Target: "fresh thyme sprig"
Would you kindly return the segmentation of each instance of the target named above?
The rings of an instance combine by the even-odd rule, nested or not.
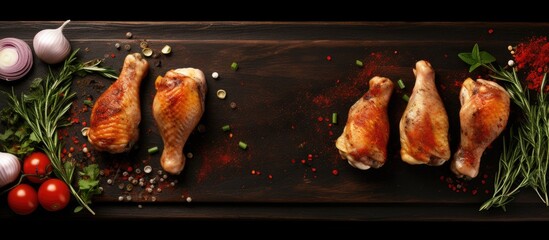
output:
[[[545,205],[549,207],[549,199],[547,189],[547,172],[549,165],[549,103],[545,89],[547,82],[547,72],[544,76],[536,100],[531,99],[530,91],[524,87],[517,75],[515,67],[510,71],[503,68],[498,69],[491,64],[497,60],[493,56],[486,52],[480,50],[476,43],[471,53],[462,53],[458,55],[462,60],[471,66],[470,72],[481,66],[491,71],[490,77],[504,82],[505,87],[512,100],[523,112],[523,116],[517,125],[512,126],[509,140],[507,145],[504,137],[504,148],[500,158],[499,167],[494,182],[494,191],[492,197],[481,206],[479,210],[486,210],[492,207],[501,207],[505,210],[506,204],[512,201],[517,193],[524,187],[530,187],[534,190]]]
[[[61,158],[61,154],[63,143],[59,140],[57,132],[58,128],[66,126],[69,124],[62,121],[72,105],[72,101],[77,94],[70,91],[73,76],[77,74],[81,76],[90,73],[97,73],[109,78],[117,78],[115,72],[110,69],[100,67],[101,60],[94,60],[83,63],[77,63],[76,60],[77,49],[65,61],[63,66],[57,75],[53,73],[50,69],[45,79],[37,79],[36,83],[36,90],[28,94],[22,94],[19,98],[13,89],[11,94],[8,94],[10,107],[24,119],[29,125],[37,139],[42,144],[42,148],[50,159],[56,176],[64,181],[69,187],[72,194],[81,206],[87,209],[90,213],[95,214],[88,204],[91,196],[81,196],[77,190],[72,186],[72,180],[75,170],[75,165],[70,161],[63,162]]]

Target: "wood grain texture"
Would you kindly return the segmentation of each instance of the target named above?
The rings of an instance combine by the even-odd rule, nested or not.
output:
[[[499,220],[543,220],[549,217],[536,196],[528,191],[522,193],[511,207],[508,213],[477,212],[479,205],[490,196],[501,145],[500,137],[484,155],[479,178],[462,184],[469,191],[457,193],[448,188],[448,184],[457,185],[447,163],[440,167],[410,166],[399,159],[398,122],[407,104],[401,99],[402,94],[411,92],[414,78],[412,68],[417,60],[428,59],[436,70],[436,83],[449,116],[452,154],[459,143],[459,88],[453,85],[469,76],[467,68],[457,57],[458,52],[470,51],[475,42],[493,54],[504,64],[510,57],[506,49],[508,45],[515,45],[528,37],[549,35],[549,23],[450,23],[286,22],[71,22],[65,29],[65,35],[70,39],[73,49],[80,48],[79,59],[105,58],[105,65],[119,70],[127,51],[114,49],[114,43],[131,44],[132,52],[139,51],[139,41],[147,40],[152,49],[158,52],[166,43],[172,47],[172,54],[148,59],[151,64],[149,75],[143,80],[141,96],[142,118],[139,148],[128,154],[112,155],[93,152],[96,161],[111,175],[101,178],[105,193],[94,200],[99,218],[156,218],[225,219],[230,218],[306,220],[315,219],[350,220]],[[169,70],[182,67],[195,67],[204,71],[208,84],[206,111],[201,121],[206,128],[205,133],[193,132],[185,148],[185,153],[192,152],[193,156],[180,176],[170,176],[166,182],[178,181],[175,187],[165,187],[161,193],[149,194],[138,186],[130,192],[118,188],[118,183],[128,183],[120,176],[125,166],[140,168],[149,164],[158,171],[160,154],[148,155],[147,148],[162,145],[151,111],[155,78]],[[358,171],[339,158],[334,142],[343,130],[349,108],[367,89],[367,81],[375,74],[388,77],[394,81],[402,79],[407,87],[394,93],[389,106],[391,129],[388,161],[382,169]],[[1,22],[0,37],[19,37],[30,44],[34,35],[41,29],[57,27],[61,22]],[[97,76],[75,78],[73,88],[78,94],[74,109],[79,110],[86,97],[97,98],[112,82]],[[28,76],[18,82],[0,82],[0,89],[21,91],[27,88],[32,78],[42,76],[47,67],[35,57],[35,64]],[[80,145],[86,142],[78,133],[82,125],[69,127],[70,136],[78,136]],[[333,112],[339,113],[338,123],[330,127],[324,118],[330,118]],[[224,88],[228,94],[225,100],[216,99],[215,92]],[[220,127],[230,123],[233,135],[232,139]],[[80,121],[89,121],[89,112],[76,113]],[[133,201],[119,203],[117,198],[131,194]],[[114,185],[106,185],[106,179],[113,178],[119,168],[119,172]],[[238,148],[238,141],[245,141],[250,148],[244,151]],[[357,68],[355,59],[365,61],[366,68]],[[241,66],[236,72],[229,68],[234,60]],[[13,216],[5,206],[0,218]],[[210,77],[215,70],[222,76],[217,81]],[[7,97],[0,95],[0,108],[5,106]],[[125,32],[132,32],[134,37],[126,40]],[[237,109],[230,109],[229,102],[236,102]],[[192,196],[193,203],[185,203],[186,196]],[[71,214],[68,210],[67,215],[76,218],[89,217]],[[144,209],[138,209],[136,204],[144,204]],[[251,175],[252,170],[262,174]]]

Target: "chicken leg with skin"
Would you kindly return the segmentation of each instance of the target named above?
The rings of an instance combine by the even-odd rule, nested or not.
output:
[[[449,127],[448,117],[442,101],[437,91],[435,83],[435,73],[429,62],[422,60],[416,63],[416,67],[413,71],[416,77],[416,81],[410,98],[407,106],[400,121],[399,130],[400,128],[401,156],[402,160],[410,164],[425,164],[435,166],[441,165],[451,157],[448,135]]]
[[[172,174],[180,174],[184,167],[186,159],[183,153],[184,146],[188,138],[199,122],[205,110],[205,96],[207,88],[205,77],[202,71],[194,68],[185,68],[168,71],[163,77],[158,77],[155,82],[155,86],[157,91],[153,101],[153,115],[157,125],[164,144],[164,147],[161,158],[161,165],[164,170]]]
[[[130,150],[139,137],[139,131],[138,126],[141,120],[141,116],[139,94],[140,85],[143,79],[147,74],[149,66],[146,60],[138,53],[127,55],[124,61],[123,67],[118,79],[96,100],[91,113],[90,126],[86,133],[90,144],[100,151],[106,151],[110,153],[122,153]]]
[[[387,109],[394,85],[390,79],[376,76],[369,81],[369,90],[350,108],[347,122],[342,134],[336,141],[336,145],[342,158],[347,159],[350,165],[362,170],[366,170],[372,167],[377,168],[383,166],[387,158],[387,146],[389,138],[389,123]]]
[[[486,148],[497,138],[507,125],[510,109],[510,96],[505,89],[495,82],[479,79],[476,82],[469,78],[463,83],[460,93],[460,99],[461,107],[460,112],[461,136],[459,148],[455,154],[451,167],[452,171],[457,175],[461,177],[475,178],[478,174],[481,157]]]

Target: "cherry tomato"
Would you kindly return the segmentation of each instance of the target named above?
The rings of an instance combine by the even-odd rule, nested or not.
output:
[[[54,178],[46,180],[44,183],[42,183],[38,191],[38,200],[41,206],[48,211],[57,211],[65,208],[68,204],[70,200],[70,194],[69,187],[62,181],[58,179],[52,179]]]
[[[45,177],[51,173],[52,169],[51,161],[45,153],[39,152],[33,152],[24,159],[23,170],[24,174],[32,174],[38,176],[26,176],[30,181],[34,183],[40,183],[45,181]]]
[[[35,211],[38,206],[38,199],[36,190],[31,186],[27,184],[20,184],[13,188],[8,194],[8,204],[11,210],[17,214],[22,215],[27,215]]]

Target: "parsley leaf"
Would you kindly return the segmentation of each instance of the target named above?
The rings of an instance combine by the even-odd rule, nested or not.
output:
[[[99,181],[100,170],[98,164],[91,164],[81,169],[83,170],[78,172],[79,178],[78,182],[79,190],[79,195],[81,196],[82,200],[91,205],[92,196],[101,193]],[[79,206],[74,209],[74,212],[78,212],[82,210],[82,206]]]

